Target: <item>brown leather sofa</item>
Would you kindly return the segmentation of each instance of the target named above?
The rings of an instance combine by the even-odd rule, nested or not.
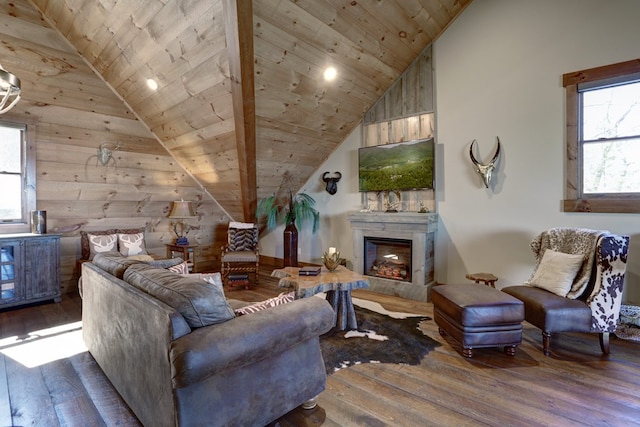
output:
[[[90,352],[121,396],[145,426],[263,426],[317,396],[325,388],[326,374],[318,337],[329,330],[333,323],[333,311],[327,302],[319,298],[302,299],[248,315],[234,316],[232,308],[242,306],[243,302],[220,298],[198,278],[182,276],[115,255],[96,255],[93,261],[82,264],[83,290],[82,308],[83,337]]]

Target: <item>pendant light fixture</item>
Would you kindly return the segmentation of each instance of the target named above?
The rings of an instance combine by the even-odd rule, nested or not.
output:
[[[19,100],[21,96],[21,84],[19,79],[15,75],[5,70],[0,64],[0,115],[10,110]]]

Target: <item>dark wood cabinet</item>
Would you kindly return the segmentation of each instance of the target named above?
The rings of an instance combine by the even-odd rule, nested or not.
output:
[[[59,302],[61,298],[60,281],[60,237],[56,235],[17,234],[0,235],[0,309],[39,301],[52,300]]]

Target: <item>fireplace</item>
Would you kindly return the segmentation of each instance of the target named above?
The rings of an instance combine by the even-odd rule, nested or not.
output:
[[[370,276],[383,278],[407,282],[411,282],[411,275],[412,271],[411,260],[411,256],[412,244],[411,240],[387,238],[369,237],[364,237],[364,274]]]
[[[422,301],[429,301],[430,288],[435,284],[434,275],[434,247],[438,218],[436,213],[400,212],[396,213],[374,212],[360,212],[348,216],[353,232],[354,271],[368,276],[371,291]]]

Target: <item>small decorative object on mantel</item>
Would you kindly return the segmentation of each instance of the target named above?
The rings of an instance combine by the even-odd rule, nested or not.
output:
[[[424,202],[420,202],[419,206],[419,210],[418,213],[429,213],[429,211],[424,204]]]
[[[397,213],[401,203],[401,196],[400,191],[394,190],[388,190],[381,192],[383,193],[384,201],[385,212],[390,213]]]
[[[334,247],[330,247],[328,252],[324,252],[322,258],[323,263],[329,271],[335,271],[340,264],[340,252]]]
[[[471,144],[469,152],[471,160],[475,167],[476,172],[481,176],[485,187],[488,188],[491,182],[493,172],[496,164],[499,159],[500,155],[501,146],[500,141],[497,136],[497,148],[495,153],[491,161],[485,165],[480,163],[475,157],[473,153],[473,147],[476,142],[475,138]]]

